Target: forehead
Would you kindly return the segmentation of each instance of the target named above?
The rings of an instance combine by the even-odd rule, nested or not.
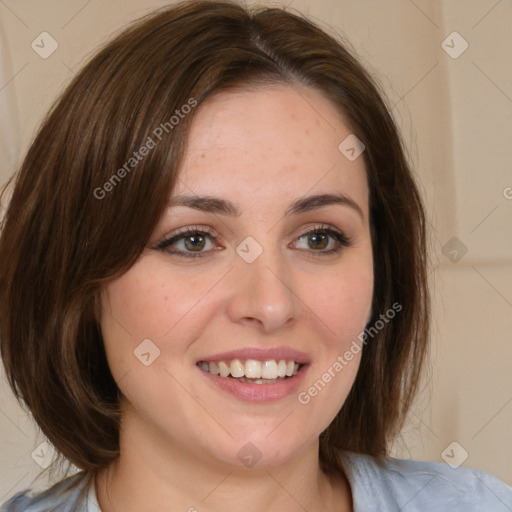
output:
[[[207,100],[197,111],[190,131],[179,181],[173,195],[196,193],[227,197],[239,203],[273,204],[312,193],[340,193],[351,195],[365,210],[368,195],[366,173],[363,157],[350,161],[337,148],[352,132],[335,105],[320,92],[304,86],[273,85],[250,89],[218,93]]]

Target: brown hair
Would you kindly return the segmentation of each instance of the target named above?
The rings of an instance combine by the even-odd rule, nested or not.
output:
[[[186,105],[199,105],[216,92],[272,83],[303,84],[319,90],[338,108],[366,148],[363,154],[368,178],[375,281],[371,324],[397,302],[403,308],[364,348],[358,374],[344,406],[320,438],[320,464],[326,472],[342,470],[336,455],[338,448],[378,456],[387,455],[390,443],[399,431],[417,388],[428,339],[429,299],[426,281],[426,251],[424,210],[395,125],[374,81],[342,43],[302,17],[278,8],[249,10],[233,2],[197,1],[180,3],[142,18],[99,51],[70,84],[45,119],[18,173],[0,237],[0,321],[1,351],[8,379],[18,399],[27,405],[45,435],[63,456],[80,468],[92,473],[118,458],[120,414],[117,387],[108,367],[98,321],[99,292],[108,282],[126,272],[138,259],[163,212],[176,180],[195,109],[170,128],[169,119]],[[125,165],[163,122],[169,131],[142,161]]]

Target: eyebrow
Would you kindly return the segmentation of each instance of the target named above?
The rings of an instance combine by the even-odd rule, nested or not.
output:
[[[168,207],[170,208],[178,206],[182,206],[202,211],[208,213],[220,214],[238,217],[242,215],[238,206],[231,201],[211,196],[192,196],[180,195],[169,198]],[[285,216],[293,215],[336,204],[346,206],[356,211],[364,221],[364,214],[360,206],[351,198],[343,194],[318,194],[296,200],[286,209]]]

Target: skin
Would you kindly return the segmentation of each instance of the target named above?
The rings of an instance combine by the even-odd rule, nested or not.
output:
[[[126,272],[103,290],[101,326],[110,368],[123,395],[122,403],[124,418],[120,433],[121,456],[117,462],[99,474],[96,480],[98,500],[103,512],[126,511],[217,511],[234,510],[255,511],[353,510],[350,487],[345,477],[327,477],[318,466],[318,437],[337,414],[351,388],[359,367],[360,352],[306,406],[298,402],[296,393],[281,400],[262,404],[243,402],[197,376],[196,362],[204,356],[246,347],[290,347],[307,353],[312,361],[301,390],[306,390],[347,350],[365,326],[370,313],[373,288],[373,265],[369,221],[368,188],[363,157],[350,162],[337,147],[351,132],[343,118],[320,92],[303,86],[276,85],[216,94],[196,111],[178,184],[172,195],[211,195],[235,202],[241,211],[240,217],[204,212],[183,206],[170,208],[158,223],[142,257]],[[185,258],[168,251],[192,251],[183,239],[165,250],[155,248],[163,238],[184,227],[212,228],[219,238],[205,241],[203,257]],[[361,214],[348,205],[332,204],[287,217],[283,214],[292,201],[309,195],[335,192],[348,196],[361,208]],[[320,251],[338,246],[335,239],[328,237],[328,248],[303,234],[319,226],[329,226],[351,238],[351,245],[334,254],[320,255]],[[161,354],[147,367],[134,356],[134,351],[143,339],[151,339]],[[253,263],[246,263],[235,249],[249,235],[264,249]],[[236,455],[248,441],[258,448],[262,458],[251,469],[244,466]]]

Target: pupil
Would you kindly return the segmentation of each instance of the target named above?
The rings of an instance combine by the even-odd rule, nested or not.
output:
[[[204,247],[204,236],[200,235],[189,235],[185,240],[185,244],[186,248],[190,250],[201,249]],[[192,243],[188,242],[192,241]]]
[[[328,236],[324,234],[320,234],[316,233],[318,234],[312,234],[310,240],[313,241],[312,246],[316,248],[325,249],[326,245],[327,245],[326,242],[328,242],[327,237]]]

